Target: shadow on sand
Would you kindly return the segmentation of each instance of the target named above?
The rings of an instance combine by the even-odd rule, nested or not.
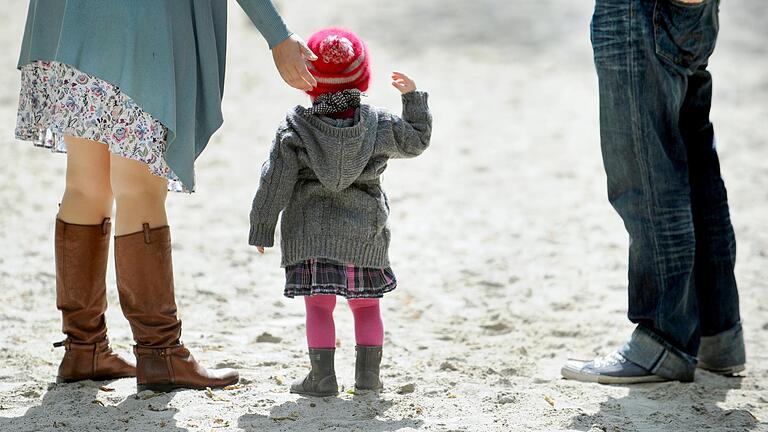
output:
[[[142,431],[187,432],[187,429],[176,427],[174,417],[178,410],[167,407],[175,393],[160,393],[144,392],[126,397],[111,392],[114,382],[106,381],[83,381],[78,383],[62,384],[50,384],[40,404],[29,409],[20,417],[0,417],[0,431],[28,432],[67,431]]]
[[[423,424],[422,420],[407,418],[396,420],[379,419],[394,403],[381,398],[377,394],[370,392],[356,394],[351,400],[340,397],[314,398],[300,398],[295,401],[286,402],[271,409],[269,415],[249,414],[241,416],[237,425],[245,431],[289,431],[304,430],[385,432],[399,430],[405,428],[417,429]]]
[[[683,423],[688,431],[713,430],[734,432],[749,431],[768,426],[760,421],[749,411],[736,409],[724,409],[718,404],[725,401],[730,391],[741,389],[742,377],[724,377],[698,370],[695,383],[682,383],[676,382],[634,385],[628,386],[630,394],[621,398],[609,398],[601,403],[599,411],[594,414],[581,413],[572,419],[570,429],[582,431],[659,431],[674,430]]]

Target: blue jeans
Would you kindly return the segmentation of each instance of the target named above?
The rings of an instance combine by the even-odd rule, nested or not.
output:
[[[686,381],[692,380],[702,337],[718,346],[706,348],[721,357],[732,351],[743,351],[737,289],[734,274],[736,243],[730,219],[726,191],[721,177],[712,124],[709,119],[713,83],[706,64],[714,49],[718,30],[718,0],[705,0],[700,4],[685,4],[678,0],[597,0],[591,27],[591,36],[599,81],[601,144],[610,201],[623,220],[630,237],[629,262],[629,319],[639,326],[621,352],[630,360],[661,376]]]

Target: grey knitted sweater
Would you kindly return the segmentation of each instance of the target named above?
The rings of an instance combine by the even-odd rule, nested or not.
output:
[[[402,118],[386,110],[364,105],[357,109],[354,119],[345,124],[341,121],[315,115],[300,106],[290,111],[278,130],[267,161],[262,166],[260,182],[251,210],[249,244],[256,246],[270,247],[274,245],[275,228],[279,213],[283,212],[281,222],[282,267],[313,258],[327,258],[364,267],[389,267],[388,251],[390,236],[388,224],[389,202],[381,187],[380,177],[389,159],[416,157],[429,146],[432,121],[426,93],[417,91],[402,95],[403,113]]]

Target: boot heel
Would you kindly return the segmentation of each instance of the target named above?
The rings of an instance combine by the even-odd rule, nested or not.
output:
[[[176,389],[180,388],[179,386],[172,384],[137,384],[137,393],[148,390],[157,393],[166,393],[171,392]]]
[[[356,380],[355,387],[356,390],[372,390],[376,391],[381,390],[382,387],[380,378],[378,374],[370,372],[363,372],[358,375]]]

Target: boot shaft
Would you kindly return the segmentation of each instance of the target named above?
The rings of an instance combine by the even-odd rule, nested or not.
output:
[[[309,348],[309,357],[312,369],[313,372],[323,376],[330,375],[335,375],[335,349],[317,349]]]
[[[57,218],[55,227],[56,297],[57,308],[62,311],[62,331],[74,342],[84,344],[93,344],[106,338],[106,326],[104,316],[107,307],[106,284],[106,270],[108,257],[111,226],[109,218],[105,218],[100,225],[87,225],[69,224]]]
[[[380,377],[380,366],[382,358],[382,346],[361,346],[357,345],[356,350],[355,385],[357,389],[372,390],[380,390],[383,386]]]
[[[177,318],[177,309],[175,301],[170,230],[168,226],[150,229],[148,224],[144,224],[144,231],[115,237],[115,261],[118,292],[123,313],[130,323],[134,338],[139,345],[150,347],[164,347],[177,345],[181,335],[181,323]]]
[[[338,385],[335,374],[335,367],[334,363],[335,349],[319,349],[309,348],[309,357],[311,365],[311,369],[307,376],[302,380],[297,381],[292,384],[290,391],[297,394],[320,397],[338,395]]]

